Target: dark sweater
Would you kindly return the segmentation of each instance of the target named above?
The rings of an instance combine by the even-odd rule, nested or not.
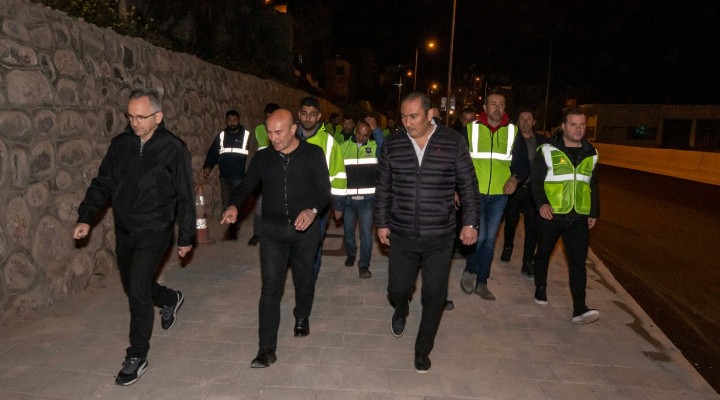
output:
[[[253,157],[244,180],[231,197],[230,204],[239,207],[258,185],[262,184],[262,222],[286,225],[293,224],[299,213],[303,210],[315,208],[321,211],[331,202],[329,175],[323,151],[320,147],[301,141],[296,149],[288,155],[284,155],[270,147],[261,150]]]

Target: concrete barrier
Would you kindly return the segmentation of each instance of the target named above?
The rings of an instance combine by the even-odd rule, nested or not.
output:
[[[637,170],[701,182],[720,186],[720,153],[715,153],[651,148],[625,146],[600,143],[593,143],[599,154],[599,162],[602,164]]]

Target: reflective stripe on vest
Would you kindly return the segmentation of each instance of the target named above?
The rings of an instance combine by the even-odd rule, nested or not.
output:
[[[547,171],[544,184],[546,195],[553,211],[558,214],[567,214],[574,208],[578,214],[589,215],[591,204],[591,194],[590,183],[593,171],[598,161],[598,154],[583,159],[577,167],[573,166],[568,156],[560,150],[548,143],[540,147],[547,167]]]
[[[242,146],[241,148],[230,147],[226,148],[224,146],[224,136],[225,132],[223,131],[219,134],[220,148],[219,154],[230,153],[236,153],[248,155],[247,145],[249,137],[249,133],[246,129],[244,132],[245,133]]]
[[[477,123],[472,124],[471,151],[471,157],[478,159],[494,159],[504,161],[512,161],[512,150],[515,138],[515,127],[512,123],[508,125],[508,139],[505,153],[485,152],[479,151],[479,130],[481,124]]]

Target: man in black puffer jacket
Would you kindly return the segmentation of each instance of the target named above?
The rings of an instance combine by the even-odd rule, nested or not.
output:
[[[427,373],[430,368],[429,355],[433,347],[447,295],[448,276],[455,232],[454,192],[457,186],[463,209],[463,227],[459,236],[464,245],[472,245],[477,239],[478,208],[479,196],[477,180],[465,139],[454,131],[436,124],[429,113],[430,101],[424,93],[414,92],[406,96],[401,105],[401,116],[404,127],[388,136],[378,158],[379,174],[376,190],[375,219],[381,243],[390,245],[388,293],[395,308],[391,329],[394,336],[399,337],[404,333],[409,298],[413,289],[421,261],[423,273],[422,297],[423,311],[415,346],[415,368],[418,373]]]

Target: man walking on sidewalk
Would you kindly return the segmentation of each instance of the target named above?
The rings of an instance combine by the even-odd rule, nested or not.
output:
[[[455,218],[454,195],[457,187],[463,207],[464,225],[459,236],[465,246],[473,244],[477,238],[478,204],[477,182],[465,139],[453,130],[436,124],[430,113],[430,100],[424,93],[414,92],[407,95],[401,104],[401,116],[404,127],[387,137],[378,157],[379,178],[377,182],[375,204],[375,219],[381,244],[390,245],[388,293],[395,309],[391,324],[392,334],[397,338],[404,334],[409,307],[408,302],[416,281],[418,270],[422,263],[422,315],[415,345],[415,368],[418,373],[427,373],[431,366],[430,356],[447,297],[448,278],[455,233]]]
[[[147,357],[154,319],[154,305],[162,308],[161,327],[168,330],[176,323],[177,312],[184,300],[183,293],[158,285],[156,279],[160,260],[171,244],[176,212],[178,223],[178,256],[183,257],[190,252],[196,230],[195,206],[190,156],[185,143],[165,128],[159,95],[155,90],[137,89],[130,94],[126,116],[129,123],[125,130],[112,140],[99,168],[98,174],[92,181],[78,210],[78,222],[73,232],[73,239],[83,239],[90,233],[90,225],[111,198],[115,227],[117,262],[124,290],[128,297],[130,312],[130,342],[122,368],[114,382],[119,385],[129,385],[137,381],[148,368]]]
[[[535,271],[534,279],[536,288],[534,300],[537,304],[545,305],[548,303],[546,291],[548,266],[550,257],[558,239],[562,237],[565,251],[568,260],[569,284],[573,301],[572,323],[585,324],[598,320],[599,312],[586,306],[586,260],[589,242],[589,229],[595,225],[599,212],[599,198],[597,188],[597,172],[595,168],[598,161],[597,150],[585,139],[586,115],[578,108],[569,108],[564,112],[562,130],[547,143],[540,147],[533,166],[532,187],[534,199],[541,217],[538,221],[538,248],[534,259]]]

